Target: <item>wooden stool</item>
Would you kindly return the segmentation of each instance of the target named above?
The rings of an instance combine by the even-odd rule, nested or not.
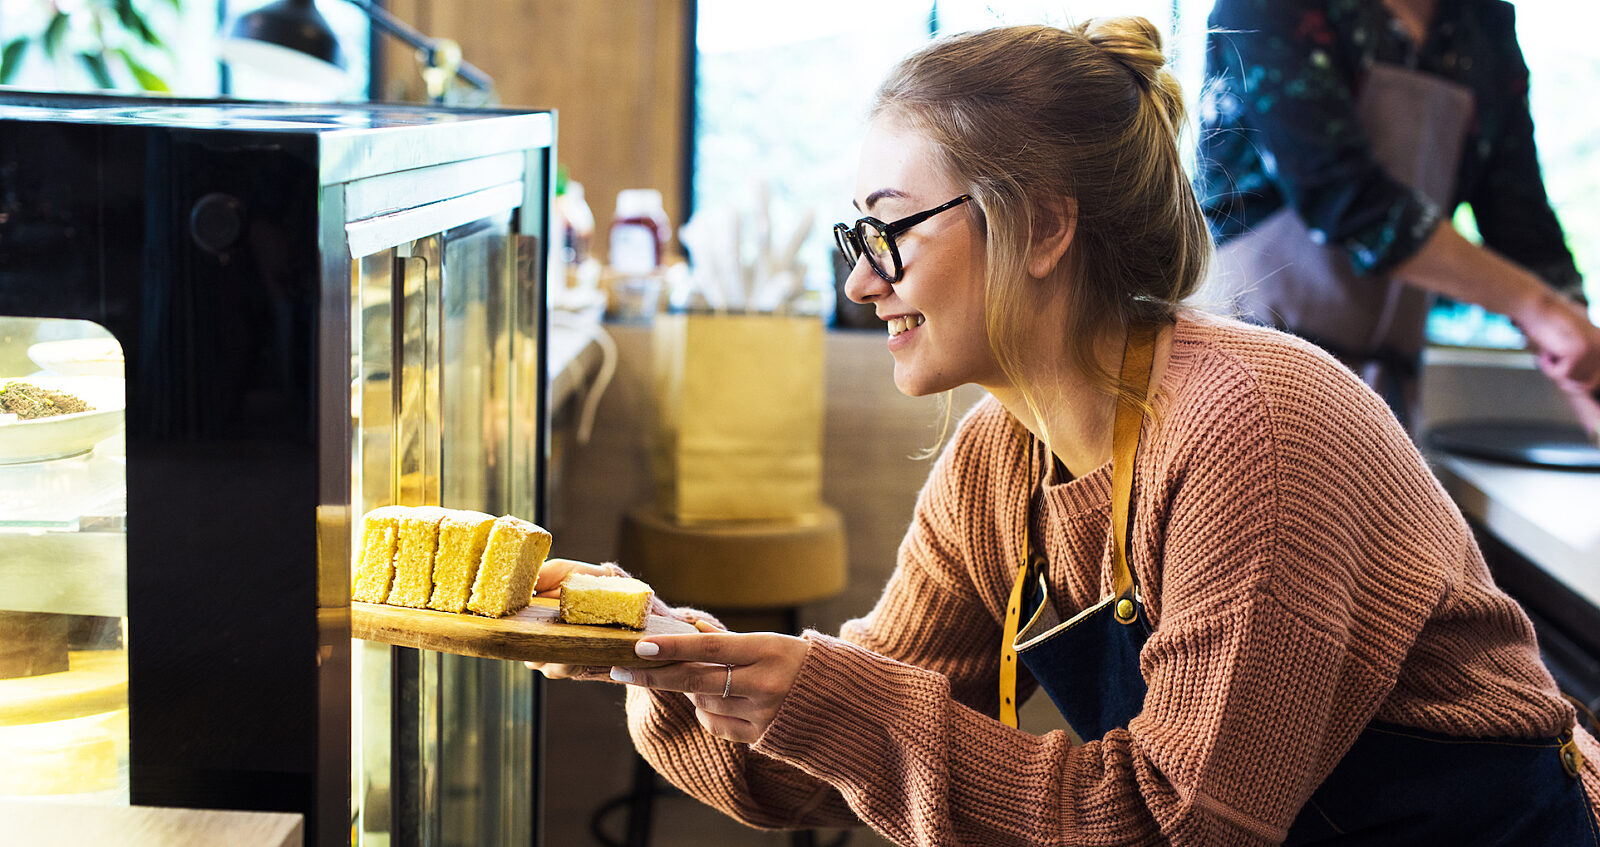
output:
[[[814,515],[784,521],[740,521],[680,524],[642,505],[627,512],[622,520],[619,561],[623,567],[647,582],[670,604],[703,607],[710,610],[741,610],[781,609],[797,612],[799,606],[836,595],[845,587],[847,564],[843,522],[837,510],[822,505]]]
[[[712,613],[730,612],[777,611],[784,615],[784,631],[798,635],[800,606],[828,598],[843,590],[848,569],[842,518],[836,510],[823,505],[816,514],[787,521],[740,521],[679,524],[647,505],[629,510],[622,519],[619,564],[650,585],[668,604],[701,607]],[[652,768],[637,753],[632,794],[603,806],[591,823],[591,832],[604,843],[615,844],[600,831],[599,818],[608,811],[625,805],[629,809],[626,847],[644,847],[649,843],[653,799],[663,791]],[[791,843],[799,847],[816,844],[812,831],[792,832]],[[844,832],[829,847],[845,844],[850,833]]]

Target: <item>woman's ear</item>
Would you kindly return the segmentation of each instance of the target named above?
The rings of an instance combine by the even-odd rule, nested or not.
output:
[[[1076,199],[1065,197],[1058,202],[1044,204],[1037,222],[1037,228],[1028,253],[1027,270],[1033,278],[1044,279],[1052,273],[1063,257],[1075,234],[1077,215]]]

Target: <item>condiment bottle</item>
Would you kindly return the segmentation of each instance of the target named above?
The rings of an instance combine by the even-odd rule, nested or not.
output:
[[[652,273],[663,265],[670,231],[661,193],[654,189],[627,189],[619,192],[614,216],[609,233],[609,259],[613,271],[622,275],[640,275]]]

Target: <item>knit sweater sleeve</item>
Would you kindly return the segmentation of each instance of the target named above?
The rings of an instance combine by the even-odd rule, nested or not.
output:
[[[876,652],[854,647],[855,653],[936,681],[946,699],[953,685],[963,699],[995,710],[999,625],[962,574],[969,566],[964,552],[972,543],[961,537],[959,494],[972,474],[990,472],[985,451],[965,448],[1009,427],[1009,419],[991,398],[963,420],[949,448],[941,456],[919,497],[913,520],[900,549],[898,567],[871,613],[845,625],[846,636]],[[639,752],[675,786],[728,815],[755,827],[780,828],[859,825],[858,813],[825,777],[751,747],[720,740],[701,729],[686,697],[630,687],[627,702],[630,733]],[[846,642],[807,632],[810,645],[806,667],[816,667],[811,657]],[[862,695],[883,705],[900,696],[895,689],[870,686]],[[813,684],[804,667],[792,691]],[[837,723],[823,702],[819,719],[829,725]]]
[[[1307,354],[1273,377],[1293,400],[1279,405],[1251,374],[1226,367],[1215,385],[1203,386],[1205,414],[1172,413],[1169,430],[1140,465],[1135,555],[1159,563],[1147,592],[1159,622],[1140,659],[1148,690],[1143,711],[1128,727],[1076,748],[1059,732],[1037,737],[1009,728],[954,696],[961,678],[892,660],[845,641],[814,635],[805,665],[777,719],[754,749],[831,782],[860,817],[899,844],[1029,844],[1164,843],[1179,845],[1263,845],[1280,843],[1305,800],[1343,754],[1392,686],[1395,668],[1438,595],[1439,585],[1414,583],[1384,622],[1393,633],[1361,645],[1352,634],[1352,613],[1386,543],[1422,538],[1434,556],[1433,540],[1403,517],[1384,525],[1384,506],[1364,494],[1363,462],[1385,495],[1431,499],[1427,473],[1375,398],[1335,367]],[[1349,433],[1330,442],[1328,431]]]

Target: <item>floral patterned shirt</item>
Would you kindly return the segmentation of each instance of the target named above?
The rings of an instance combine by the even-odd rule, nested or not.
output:
[[[1217,0],[1211,14],[1206,64],[1208,82],[1200,103],[1201,131],[1197,188],[1218,243],[1224,243],[1289,204],[1311,229],[1346,249],[1357,273],[1379,273],[1393,268],[1414,254],[1442,218],[1450,218],[1454,204],[1469,203],[1485,243],[1560,288],[1574,290],[1581,281],[1542,183],[1528,102],[1529,74],[1514,32],[1514,9],[1504,0],[1439,0],[1426,41],[1418,46],[1378,0]],[[1455,202],[1445,209],[1390,177],[1375,159],[1356,116],[1355,99],[1368,67],[1385,61],[1443,77],[1470,88],[1476,102],[1458,172]]]

